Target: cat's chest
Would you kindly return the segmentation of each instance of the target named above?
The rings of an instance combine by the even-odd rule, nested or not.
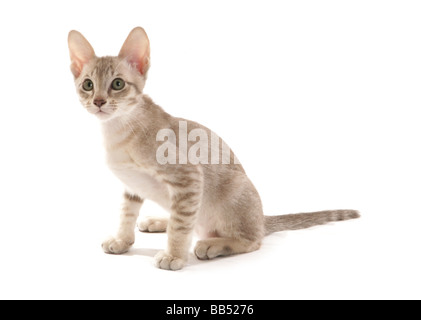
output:
[[[149,199],[157,203],[166,209],[170,209],[170,199],[168,190],[165,184],[155,178],[150,169],[135,162],[129,152],[119,149],[121,150],[107,151],[107,163],[111,171],[123,182],[127,189],[144,199]]]

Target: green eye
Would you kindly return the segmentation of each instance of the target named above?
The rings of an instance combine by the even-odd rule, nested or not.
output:
[[[86,79],[83,83],[83,85],[82,86],[85,91],[92,91],[94,86],[92,81],[90,79]]]
[[[125,83],[123,79],[118,78],[114,80],[113,79],[112,85],[112,89],[117,90],[121,90],[125,87]]]

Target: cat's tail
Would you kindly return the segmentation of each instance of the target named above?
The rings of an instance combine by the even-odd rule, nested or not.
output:
[[[265,235],[268,235],[274,232],[289,230],[295,230],[307,228],[318,225],[326,224],[326,223],[330,222],[347,220],[359,218],[360,216],[359,212],[355,210],[328,210],[324,211],[305,213],[291,214],[275,216],[264,216],[265,231]]]

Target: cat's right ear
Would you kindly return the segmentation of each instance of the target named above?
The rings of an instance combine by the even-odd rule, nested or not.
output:
[[[68,44],[70,53],[71,63],[71,70],[75,78],[79,77],[84,66],[87,63],[93,58],[95,57],[95,53],[92,47],[89,42],[85,39],[83,35],[77,31],[73,30],[69,32],[68,40]]]
[[[119,56],[120,58],[124,58],[133,66],[143,75],[145,76],[149,68],[150,47],[149,40],[146,33],[142,27],[136,27],[131,31],[123,45],[120,51]]]

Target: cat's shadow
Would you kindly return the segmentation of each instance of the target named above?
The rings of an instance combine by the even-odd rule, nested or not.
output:
[[[121,255],[122,256],[142,256],[147,257],[154,258],[157,253],[161,251],[162,251],[162,249],[144,248],[131,248],[128,252]],[[190,253],[189,256],[188,265],[196,265],[205,262],[198,259],[197,258],[193,253]],[[218,260],[218,258],[216,259],[212,259],[214,260]],[[207,260],[205,261],[210,261],[208,260]]]
[[[147,248],[131,248],[128,252],[123,254],[123,256],[144,256],[151,257],[153,258],[157,253],[161,251],[162,250],[157,249]]]
[[[162,251],[162,249],[142,248],[132,248],[127,252],[122,254],[121,256],[129,257],[138,256],[149,257],[153,259],[158,252]],[[219,257],[215,259],[209,260],[199,260],[194,253],[190,253],[189,255],[189,259],[187,265],[192,266],[198,265],[199,264],[215,262],[222,259],[226,259],[230,257]]]
[[[192,266],[205,263],[209,263],[221,261],[228,259],[233,259],[236,257],[241,257],[253,255],[258,255],[260,250],[256,251],[245,254],[236,255],[225,257],[218,257],[214,259],[208,260],[202,260],[198,259],[194,253],[190,252],[189,254],[188,265]],[[126,253],[122,254],[122,256],[142,256],[147,257],[154,258],[156,254],[163,249],[145,248],[132,248]],[[267,247],[271,245],[271,240],[277,239],[277,241],[280,239],[285,239],[287,236],[287,232],[281,232],[275,233],[270,235],[266,243]]]

